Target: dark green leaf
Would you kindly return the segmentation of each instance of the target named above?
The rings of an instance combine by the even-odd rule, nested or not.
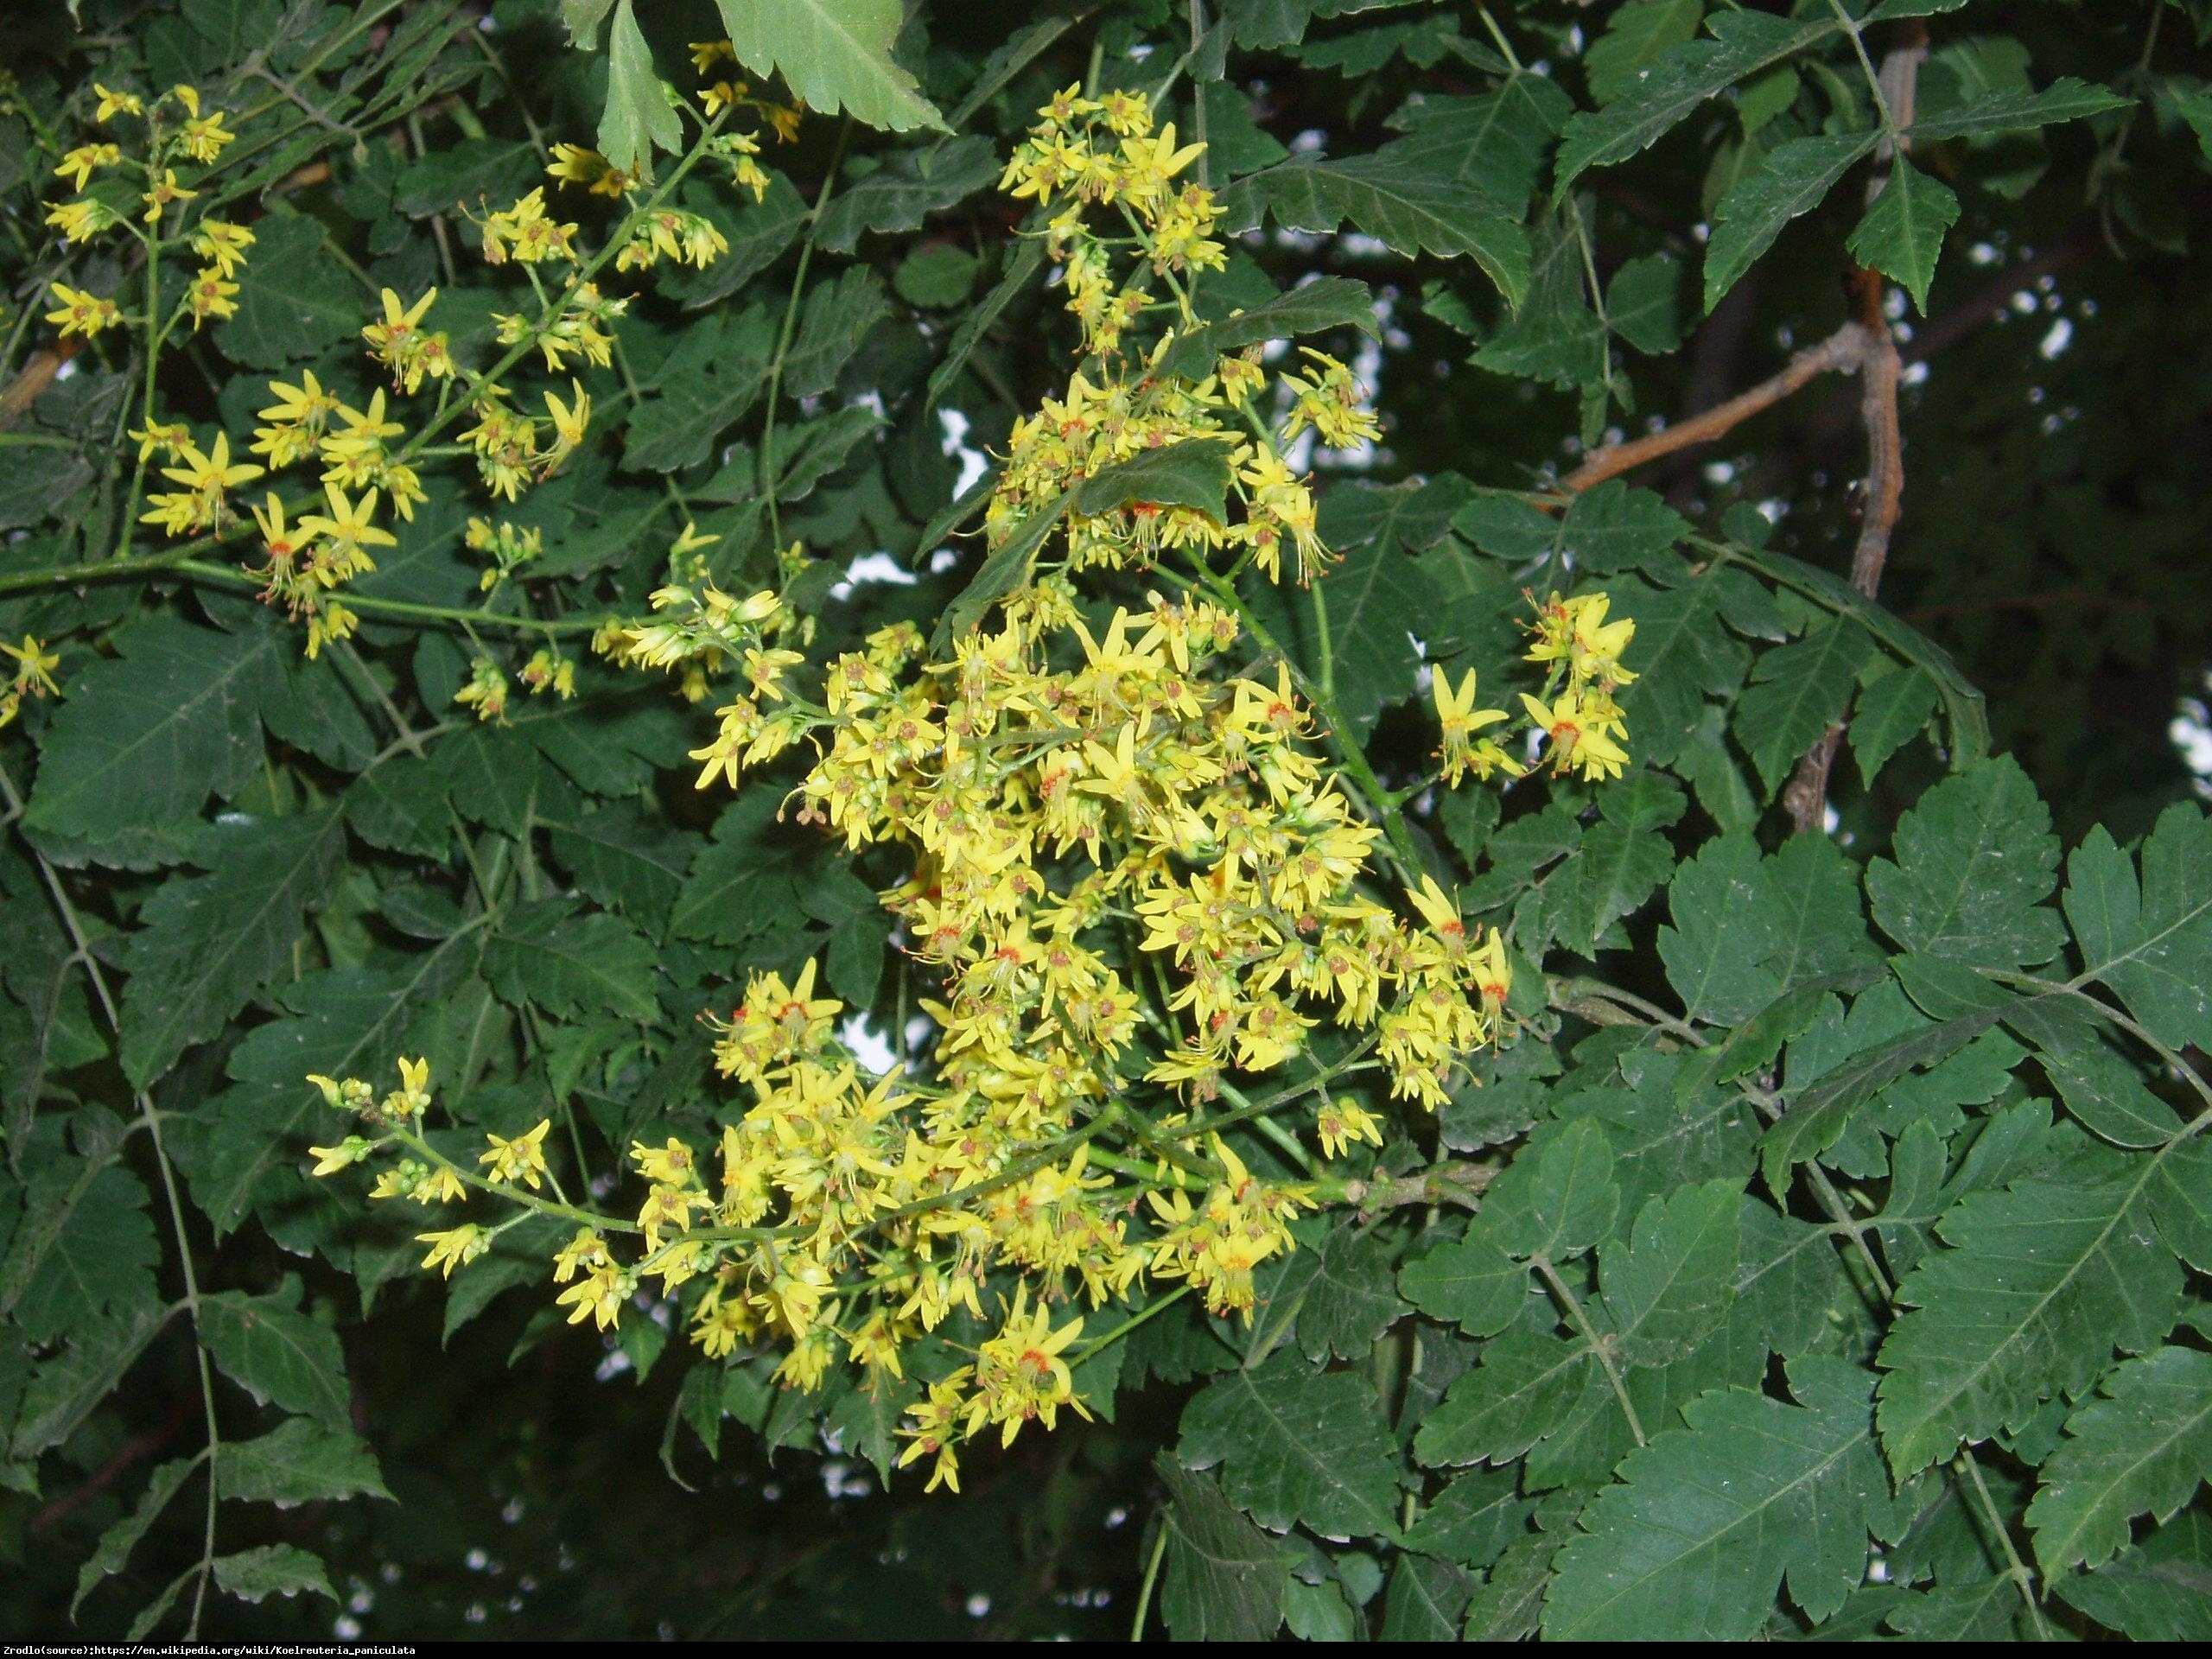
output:
[[[554,899],[511,911],[486,947],[485,970],[495,988],[511,1003],[531,1002],[556,1017],[576,1017],[604,1011],[643,1022],[656,1019],[658,1008],[653,994],[654,953],[645,940],[619,918],[606,913],[579,914],[573,901]]]
[[[264,699],[282,696],[283,636],[270,627],[226,634],[160,613],[125,626],[115,634],[116,658],[95,660],[72,684],[44,734],[39,775],[23,819],[31,829],[127,849],[133,839],[196,817],[210,791],[226,799],[237,793],[264,763],[259,715]]]
[[[259,1547],[217,1558],[213,1564],[215,1582],[224,1592],[256,1605],[272,1594],[289,1599],[303,1592],[315,1592],[334,1603],[339,1599],[330,1586],[322,1562],[315,1555],[289,1543]]]
[[[1739,1389],[1703,1395],[1683,1408],[1686,1427],[1662,1431],[1621,1465],[1618,1484],[1605,1488],[1582,1520],[1586,1531],[1567,1541],[1545,1597],[1544,1632],[1549,1639],[1745,1641],[1758,1631],[1784,1582],[1792,1600],[1816,1622],[1834,1613],[1865,1574],[1869,1533],[1891,1536],[1889,1485],[1872,1442],[1867,1374],[1840,1360],[1807,1357],[1788,1367],[1794,1405]]]
[[[200,1326],[202,1339],[219,1368],[262,1404],[272,1404],[286,1411],[307,1414],[335,1429],[350,1423],[350,1399],[341,1346],[334,1331],[298,1310],[300,1287],[297,1280],[288,1280],[280,1290],[257,1298],[234,1290],[201,1298]]]
[[[2146,1513],[2162,1526],[2212,1477],[2212,1353],[2165,1346],[2144,1357],[2122,1363],[2101,1382],[2101,1397],[2082,1404],[2067,1421],[2067,1438],[2041,1468],[2041,1488],[2027,1514],[2037,1560],[2047,1578],[2056,1578],[2077,1563],[2096,1569],[2130,1544],[2132,1521]]]
[[[1224,321],[1199,326],[1179,336],[1154,366],[1154,374],[1197,380],[1212,373],[1217,359],[1253,345],[1351,326],[1371,335],[1376,332],[1373,300],[1366,283],[1345,276],[1326,276],[1246,309]]]
[[[1910,950],[1980,966],[2009,969],[2046,962],[2057,950],[2064,932],[2059,916],[2039,904],[2052,891],[2058,851],[2047,810],[2018,764],[2007,757],[1984,763],[1937,784],[1899,823],[1895,837],[1897,863],[1877,859],[1866,877],[1875,920],[1893,939]]]
[[[1485,192],[1397,152],[1397,144],[1372,155],[1332,161],[1318,156],[1299,156],[1239,181],[1222,194],[1223,228],[1232,235],[1256,228],[1268,216],[1287,230],[1332,234],[1346,220],[1402,253],[1472,257],[1511,304],[1517,305],[1527,289],[1529,272],[1527,237],[1518,224],[1503,215]]]
[[[166,1072],[188,1045],[216,1035],[259,988],[298,962],[294,953],[307,912],[325,901],[338,874],[346,840],[334,807],[287,818],[252,819],[232,814],[200,834],[193,856],[212,873],[163,884],[141,912],[142,928],[130,938],[121,963],[130,976],[123,999],[121,1061],[132,1084],[142,1088]]]
[[[249,1441],[225,1441],[218,1450],[214,1472],[219,1497],[227,1499],[271,1503],[282,1508],[324,1500],[343,1500],[362,1494],[391,1499],[370,1447],[348,1430],[330,1427],[302,1417],[293,1417],[270,1433]]]
[[[1758,170],[1741,177],[1718,205],[1705,262],[1704,302],[1708,312],[1768,249],[1788,221],[1815,208],[1846,170],[1873,149],[1878,135],[1871,133],[1792,139],[1774,149]]]
[[[1555,167],[1554,198],[1563,200],[1573,180],[1590,167],[1610,166],[1642,152],[1712,96],[1835,34],[1840,25],[1826,12],[1796,20],[1759,12],[1729,10],[1710,19],[1711,41],[1688,41],[1659,55],[1637,81],[1600,112],[1579,112],[1567,123]]]
[[[1203,1470],[1221,1465],[1223,1488],[1230,1498],[1270,1530],[1283,1531],[1298,1523],[1325,1535],[1393,1537],[1396,1532],[1395,1455],[1372,1382],[1360,1371],[1319,1372],[1286,1349],[1255,1370],[1236,1370],[1213,1382],[1186,1406],[1181,1421],[1180,1459],[1186,1468]]]
[[[1880,1422],[1885,1452],[1901,1478],[1950,1455],[1958,1443],[2022,1427],[2045,1399],[2083,1390],[2109,1363],[2113,1349],[2139,1354],[2154,1346],[2172,1325],[2181,1288],[2181,1270],[2152,1228],[2141,1197],[2144,1177],[2120,1154],[2082,1144],[2054,1178],[2015,1181],[2003,1192],[1969,1193],[1945,1217],[1937,1229],[1948,1248],[1928,1258],[1898,1287],[1897,1300],[1908,1308],[1883,1342]]]
[[[1168,1491],[1170,1503],[1162,1518],[1168,1537],[1160,1612],[1174,1638],[1184,1641],[1252,1642],[1270,1639],[1281,1624],[1283,1590],[1288,1580],[1292,1557],[1288,1545],[1255,1527],[1226,1499],[1212,1480],[1186,1472],[1164,1451],[1154,1465]]]
[[[816,240],[820,246],[836,252],[850,253],[863,233],[906,232],[919,228],[928,214],[950,207],[995,183],[1001,169],[991,142],[971,135],[925,149],[897,150],[880,167],[835,196],[817,220]]]
[[[2133,100],[2070,76],[2059,78],[2041,92],[2004,92],[1977,98],[1955,111],[1916,122],[1910,132],[1915,142],[2012,131],[2075,120],[2128,106]]]
[[[1890,179],[1845,245],[1856,260],[1891,277],[1912,294],[1916,306],[1925,315],[1927,294],[1945,233],[1956,220],[1961,211],[1957,195],[1948,186],[1916,169],[1902,156],[1893,159]]]

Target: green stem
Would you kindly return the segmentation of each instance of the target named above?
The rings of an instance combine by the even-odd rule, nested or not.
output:
[[[146,1092],[140,1089],[133,1097],[141,1121],[149,1132],[166,1198],[185,1289],[184,1303],[193,1325],[196,1365],[207,1433],[205,1453],[211,1464],[202,1549],[187,1641],[196,1642],[215,1554],[217,1487],[212,1465],[219,1454],[221,1440],[207,1347],[201,1328],[201,1297],[175,1171],[161,1135],[160,1118]],[[47,855],[31,847],[33,857],[91,982],[105,1018],[119,1043],[122,1037],[118,1007],[73,905]],[[12,822],[22,816],[22,802],[6,769],[0,766],[0,798],[4,798]]]
[[[1160,1517],[1158,1532],[1143,1573],[1129,1639],[1133,1643],[1141,1641],[1154,1591],[1161,1566],[1167,1542],[1169,1523],[1164,1511]]]
[[[1186,1284],[1164,1296],[1154,1300],[1143,1309],[1093,1341],[1079,1344],[1070,1356],[1068,1362],[1071,1365],[1080,1364],[1121,1340],[1150,1319],[1191,1293],[1192,1287]]]
[[[780,554],[781,537],[778,495],[779,480],[776,464],[775,438],[783,377],[793,340],[820,219],[832,198],[839,166],[853,125],[849,115],[841,127],[823,183],[807,219],[791,294],[788,300],[767,381],[766,413],[760,449],[760,468],[771,529],[771,542]]]
[[[1990,1529],[2008,1565],[2007,1575],[2016,1584],[2038,1641],[2048,1642],[2053,1639],[2039,1605],[2034,1586],[2034,1575],[2020,1556],[1970,1447],[1962,1447],[1956,1461],[1970,1480]]]
[[[1530,1262],[1542,1277],[1601,1364],[1620,1405],[1638,1447],[1647,1445],[1646,1436],[1618,1365],[1606,1343],[1593,1326],[1580,1300],[1545,1255],[1538,1254]]]

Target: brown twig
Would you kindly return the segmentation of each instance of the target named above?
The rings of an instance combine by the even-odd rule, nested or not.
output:
[[[1884,312],[1885,292],[1882,274],[1867,267],[1854,267],[1851,282],[1865,342],[1860,359],[1860,417],[1867,436],[1869,460],[1859,535],[1854,550],[1850,580],[1854,589],[1871,601],[1876,597],[1902,505],[1904,473],[1897,400],[1902,364]],[[1829,779],[1846,723],[1833,722],[1800,761],[1781,797],[1798,834],[1823,829]],[[1878,79],[1895,127],[1909,126],[1915,102],[1917,69],[1927,51],[1927,29],[1916,21],[1902,28],[1897,44],[1885,58]],[[1885,164],[1868,183],[1869,202],[1888,184],[1887,150],[1879,156]],[[1910,142],[1900,137],[1899,150]]]
[[[1833,371],[1849,372],[1857,369],[1866,346],[1868,331],[1857,321],[1848,322],[1822,341],[1796,354],[1780,372],[1751,388],[1696,416],[1647,436],[1597,450],[1561,482],[1566,490],[1579,493],[1633,468],[1687,448],[1714,441],[1745,420],[1781,401],[1821,374]]]
[[[33,353],[14,380],[0,394],[0,429],[13,423],[54,381],[63,364],[74,355],[81,342],[73,338]]]

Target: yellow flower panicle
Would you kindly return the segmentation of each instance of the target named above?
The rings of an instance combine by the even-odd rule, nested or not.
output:
[[[893,624],[826,662],[809,655],[812,626],[774,589],[726,591],[709,574],[706,537],[687,524],[650,616],[602,627],[594,647],[618,665],[671,672],[695,699],[728,684],[696,782],[718,786],[808,745],[793,816],[904,873],[880,896],[926,988],[927,1062],[872,1076],[844,1042],[845,1003],[824,989],[816,964],[749,976],[741,996],[707,1016],[717,1070],[744,1096],[706,1145],[672,1135],[628,1148],[639,1207],[601,1213],[558,1205],[568,1237],[549,1266],[570,1321],[613,1330],[641,1299],[673,1298],[709,1357],[770,1351],[786,1385],[811,1390],[840,1363],[876,1379],[905,1377],[919,1338],[952,1321],[971,1363],[921,1382],[900,1460],[957,1491],[961,1444],[1087,1411],[1077,1384],[1089,1308],[1186,1290],[1211,1313],[1252,1319],[1259,1270],[1299,1246],[1292,1227],[1335,1178],[1283,1181],[1254,1169],[1218,1129],[1245,1100],[1305,1115],[1323,1160],[1382,1145],[1382,1113],[1326,1086],[1340,1068],[1381,1073],[1396,1098],[1433,1109],[1469,1081],[1477,1052],[1512,1037],[1513,959],[1497,930],[1470,927],[1455,895],[1426,875],[1409,891],[1382,880],[1374,858],[1383,833],[1324,758],[1325,719],[1287,662],[1255,667],[1234,580],[1246,568],[1310,576],[1326,565],[1310,486],[1285,454],[1302,430],[1338,448],[1373,442],[1380,433],[1351,372],[1318,352],[1274,385],[1255,351],[1167,368],[1175,340],[1197,326],[1184,281],[1223,263],[1212,195],[1190,178],[1198,156],[1133,93],[1092,99],[1058,94],[1007,168],[1006,188],[1043,204],[1085,353],[1064,393],[1015,424],[986,523],[997,546],[1049,511],[1061,532],[983,621],[931,648],[912,623]],[[1527,725],[1478,703],[1474,675],[1434,674],[1443,781],[1522,772],[1505,740],[1533,740],[1554,769],[1609,776],[1626,761],[1616,691],[1634,629],[1593,596],[1540,605],[1529,656],[1548,676]],[[364,1084],[325,1088],[383,1136],[319,1152],[330,1173],[391,1152],[376,1193],[435,1202],[480,1188],[530,1209],[560,1193],[542,1122],[522,1137],[489,1136],[472,1170],[446,1160]],[[497,388],[475,390],[471,445],[496,493],[565,455],[583,434],[589,399],[578,382],[524,416]],[[1172,502],[1074,512],[1071,494],[1109,466],[1194,437],[1221,443],[1234,505],[1221,514]],[[301,388],[284,390],[274,442],[366,467],[320,420],[374,424]],[[537,201],[487,222],[486,247],[514,259],[559,243]],[[1073,578],[1094,569],[1156,576],[1141,607],[1084,608]],[[487,587],[524,567],[537,545],[505,526],[474,520],[467,544],[493,560]],[[505,669],[480,657],[457,701],[499,719],[512,684]],[[429,1267],[449,1273],[489,1245],[480,1228],[428,1232]],[[679,222],[648,214],[637,262],[688,257]],[[391,359],[421,317],[391,295],[371,346]],[[542,344],[551,370],[590,344],[518,321],[510,342]],[[570,664],[548,647],[519,676],[532,692],[572,684]],[[1317,1033],[1333,1025],[1351,1055],[1312,1083]],[[564,149],[555,176],[597,188],[602,161]],[[323,549],[347,503],[333,483],[334,514],[301,522]],[[779,556],[786,591],[806,567],[797,547]],[[1110,214],[1128,234],[1094,235],[1089,219]]]

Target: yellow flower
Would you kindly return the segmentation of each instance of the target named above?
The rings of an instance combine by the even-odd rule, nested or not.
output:
[[[181,447],[184,467],[163,469],[163,476],[193,489],[219,493],[264,476],[264,467],[250,463],[232,464],[229,456],[227,434],[219,431],[205,455],[188,442]]]
[[[489,1236],[485,1229],[473,1223],[449,1230],[428,1232],[416,1236],[417,1241],[429,1243],[433,1247],[422,1264],[425,1269],[442,1268],[444,1278],[449,1280],[455,1267],[464,1265],[480,1257],[489,1247]]]
[[[1531,720],[1551,741],[1550,764],[1554,775],[1578,766],[1586,780],[1595,781],[1620,777],[1630,756],[1608,734],[1609,728],[1618,724],[1618,715],[1592,700],[1567,690],[1548,704],[1524,693],[1521,699]]]
[[[197,198],[198,191],[184,188],[177,182],[174,169],[165,168],[154,181],[151,188],[141,194],[146,207],[144,219],[149,225],[158,225],[167,207],[171,204]]]
[[[1441,727],[1443,776],[1447,784],[1456,785],[1468,770],[1484,780],[1499,769],[1518,777],[1524,769],[1494,740],[1473,741],[1476,733],[1510,718],[1503,710],[1477,708],[1477,671],[1470,668],[1461,685],[1455,691],[1447,670],[1440,666],[1433,672],[1432,694]]]
[[[120,147],[111,143],[101,143],[80,146],[67,153],[54,170],[56,175],[71,179],[73,188],[81,191],[87,188],[92,172],[99,168],[116,164],[121,158]]]
[[[119,222],[119,216],[106,203],[92,198],[83,198],[66,203],[50,204],[45,223],[56,229],[67,242],[85,244]]]
[[[0,642],[0,652],[14,659],[18,665],[12,678],[16,691],[35,695],[59,694],[59,688],[51,673],[60,664],[60,657],[48,651],[43,641],[26,634],[20,647]]]
[[[121,323],[122,313],[111,300],[98,297],[56,281],[50,285],[50,296],[61,302],[58,308],[45,315],[45,321],[58,326],[64,338],[79,334],[90,337],[97,334],[104,328]]]
[[[548,474],[559,467],[582,441],[588,429],[591,410],[591,399],[575,378],[571,378],[571,403],[564,403],[550,389],[543,395],[555,436],[554,444],[540,456],[541,475]]]
[[[142,115],[143,111],[143,100],[137,95],[127,92],[111,91],[96,81],[93,89],[99,98],[94,118],[97,122],[105,124],[119,113],[135,116]]]
[[[309,1147],[309,1154],[319,1160],[310,1173],[315,1178],[325,1177],[365,1160],[376,1149],[376,1144],[359,1135],[350,1135],[334,1147]]]
[[[541,1177],[548,1173],[542,1145],[550,1128],[550,1120],[541,1120],[532,1129],[524,1135],[510,1138],[487,1134],[488,1150],[479,1157],[480,1164],[490,1166],[489,1181],[504,1185],[521,1181],[534,1191],[538,1189]]]
[[[336,484],[325,484],[325,493],[329,512],[305,516],[298,525],[303,535],[325,537],[330,544],[327,556],[338,566],[338,581],[375,569],[374,562],[367,549],[396,545],[397,537],[372,523],[379,493],[371,488],[356,501],[351,501]]]
[[[235,140],[237,135],[225,129],[226,112],[219,111],[204,118],[195,117],[186,123],[181,130],[181,148],[192,159],[203,164],[211,164],[216,161],[224,149]]]
[[[204,219],[194,231],[191,245],[195,253],[220,270],[224,277],[234,276],[245,262],[245,251],[257,240],[252,230],[219,220]]]
[[[223,280],[225,272],[217,266],[208,266],[199,270],[188,285],[186,296],[196,333],[203,321],[211,317],[222,321],[234,316],[237,309],[233,297],[238,291],[238,284]]]
[[[163,423],[149,420],[143,428],[130,429],[127,435],[139,442],[138,461],[143,463],[149,460],[156,450],[162,451],[166,459],[175,460],[182,444],[190,441],[190,428],[183,423]]]

